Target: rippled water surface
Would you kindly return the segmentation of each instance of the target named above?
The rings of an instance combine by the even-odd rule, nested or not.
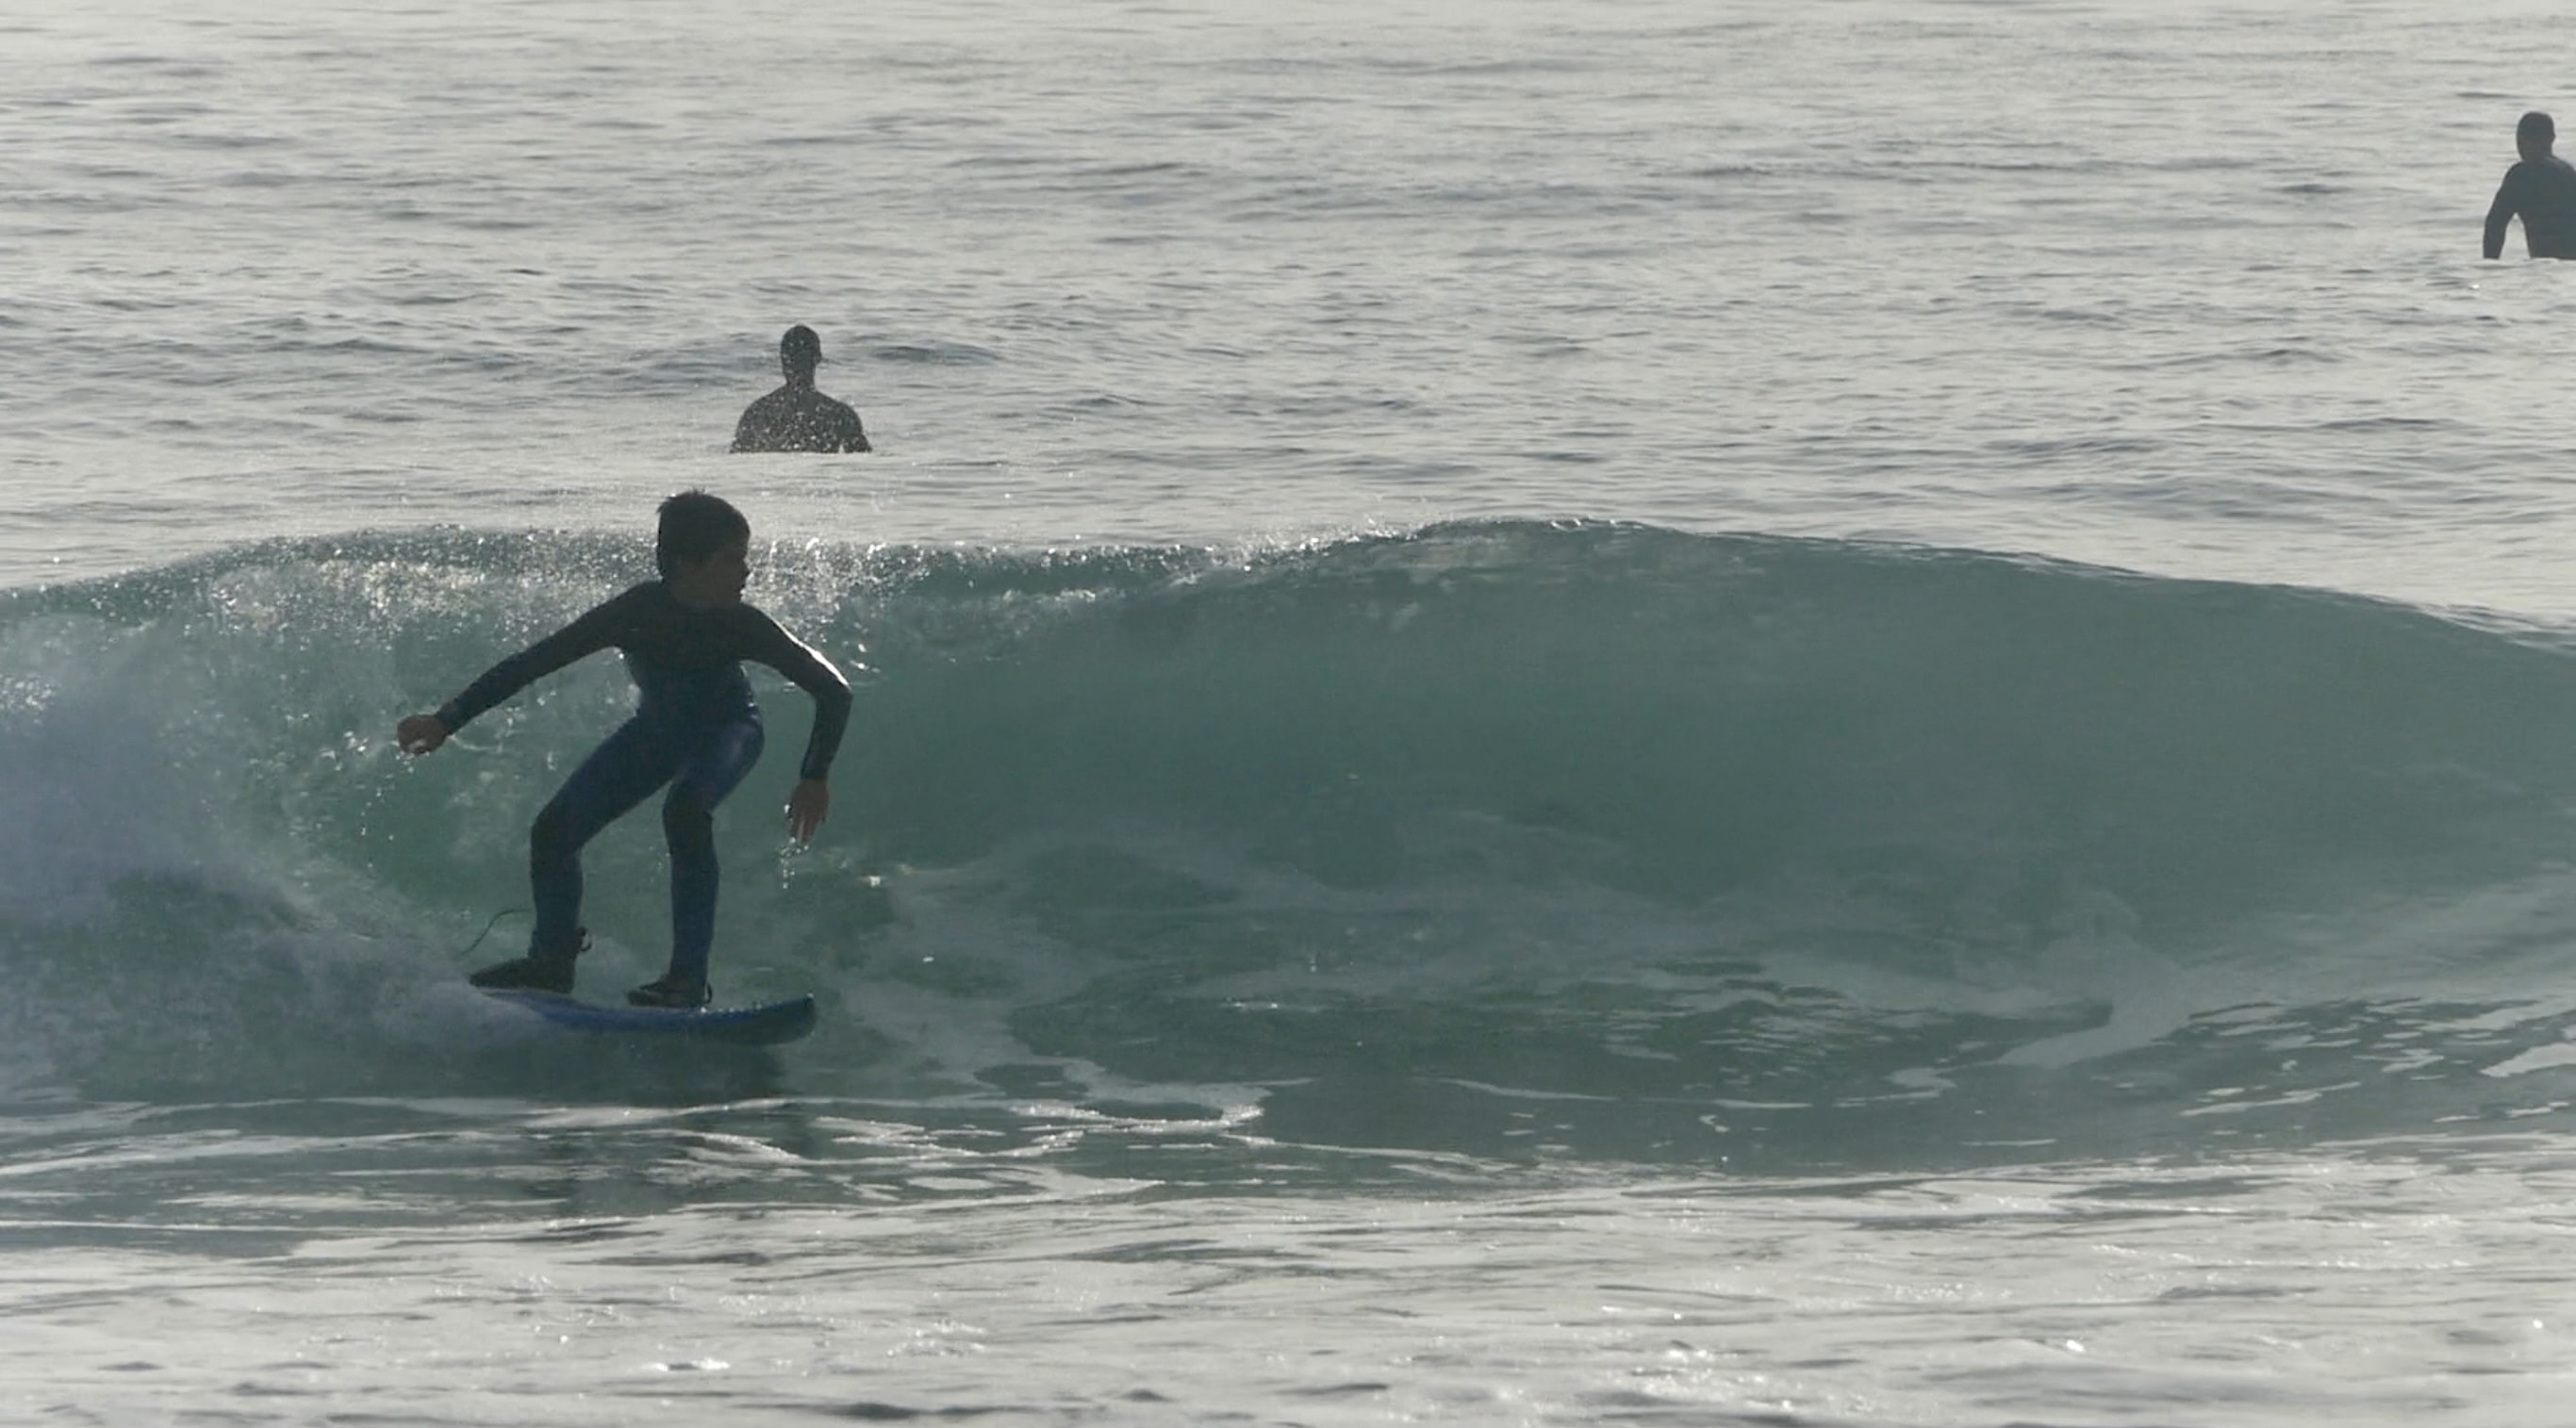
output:
[[[0,1418],[32,1422],[600,1424],[804,1419],[1018,1423],[2535,1424],[2563,1397],[2576,885],[2568,865],[2570,431],[2558,371],[2576,290],[2557,264],[2477,261],[2478,224],[2524,108],[2562,108],[2559,13],[2538,5],[1995,3],[689,7],[599,3],[173,7],[119,0],[0,16],[0,453],[0,1381]],[[756,599],[869,675],[824,842],[777,846],[778,759],[727,810],[726,990],[823,998],[818,1034],[766,1056],[557,1040],[458,985],[480,933],[511,940],[524,820],[628,698],[607,660],[578,667],[416,766],[385,747],[392,722],[639,573],[651,502],[692,484],[733,495],[756,523]],[[880,451],[830,462],[722,453],[787,324],[811,323]],[[662,855],[645,818],[594,845],[594,994],[653,970]],[[802,739],[802,699],[764,682],[776,743]]]

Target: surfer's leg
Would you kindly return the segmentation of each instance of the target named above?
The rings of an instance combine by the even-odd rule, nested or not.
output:
[[[601,828],[641,801],[670,776],[677,763],[668,734],[636,718],[620,728],[588,756],[539,814],[530,833],[530,863],[535,922],[527,955],[474,971],[468,978],[475,985],[492,988],[526,988],[562,993],[573,990],[575,960],[584,942],[579,922],[582,893],[580,850]]]
[[[670,779],[677,765],[675,742],[659,726],[639,718],[629,720],[590,754],[538,815],[530,834],[530,876],[536,923],[531,936],[531,956],[568,956],[578,948],[583,887],[580,853],[589,840]]]
[[[713,936],[720,872],[712,832],[712,812],[758,761],[765,735],[757,718],[741,718],[720,727],[678,773],[663,804],[662,817],[671,859],[672,957],[665,981],[690,986],[703,986]]]

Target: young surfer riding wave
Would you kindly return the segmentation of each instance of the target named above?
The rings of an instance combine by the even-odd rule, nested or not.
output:
[[[655,550],[660,579],[637,585],[489,669],[439,709],[400,720],[396,735],[406,754],[427,755],[477,716],[533,682],[601,649],[619,648],[639,691],[636,712],[581,764],[539,814],[531,831],[531,877],[536,919],[527,955],[473,972],[476,986],[569,993],[587,936],[578,919],[583,891],[580,850],[601,830],[667,784],[662,816],[671,863],[672,951],[665,975],[627,994],[636,1006],[705,1007],[719,877],[712,812],[757,762],[765,742],[760,714],[741,664],[747,659],[767,665],[809,692],[816,716],[786,813],[792,836],[808,842],[829,811],[828,772],[852,707],[849,683],[832,663],[741,598],[748,575],[749,524],[736,508],[714,495],[690,490],[661,503]]]

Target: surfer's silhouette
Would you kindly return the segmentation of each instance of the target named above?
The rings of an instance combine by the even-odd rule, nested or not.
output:
[[[2521,158],[2504,176],[2485,220],[2483,240],[2484,258],[2500,258],[2509,221],[2519,215],[2530,258],[2576,259],[2576,166],[2554,155],[2555,121],[2546,112],[2532,111],[2523,114],[2517,126],[2517,145]]]
[[[468,980],[479,987],[569,993],[587,937],[578,920],[584,890],[580,852],[593,837],[655,791],[669,789],[661,810],[671,867],[672,953],[665,975],[627,994],[635,1005],[684,1009],[708,1005],[707,964],[714,931],[719,876],[712,813],[757,762],[766,739],[743,661],[757,661],[785,675],[813,696],[815,711],[798,780],[785,805],[790,833],[809,841],[829,810],[828,775],[853,702],[846,679],[832,663],[741,598],[749,572],[749,523],[736,507],[704,491],[688,491],[661,503],[654,550],[659,579],[634,586],[489,669],[438,710],[401,719],[396,738],[406,754],[431,754],[479,715],[535,681],[604,648],[619,648],[638,691],[636,713],[580,764],[537,817],[530,839],[530,875],[535,917],[528,954],[475,971]]]
[[[753,402],[742,414],[730,449],[735,453],[778,452],[862,453],[873,450],[856,411],[850,406],[816,390],[815,369],[822,360],[819,338],[811,328],[799,324],[785,331],[779,349],[784,385]]]

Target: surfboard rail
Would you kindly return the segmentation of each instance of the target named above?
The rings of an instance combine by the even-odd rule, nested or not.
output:
[[[657,1008],[609,1005],[584,1001],[571,995],[522,989],[486,989],[484,995],[528,1009],[552,1025],[583,1033],[657,1035],[749,1045],[772,1045],[798,1039],[812,1032],[819,1012],[812,994],[746,1006],[698,1009]]]

